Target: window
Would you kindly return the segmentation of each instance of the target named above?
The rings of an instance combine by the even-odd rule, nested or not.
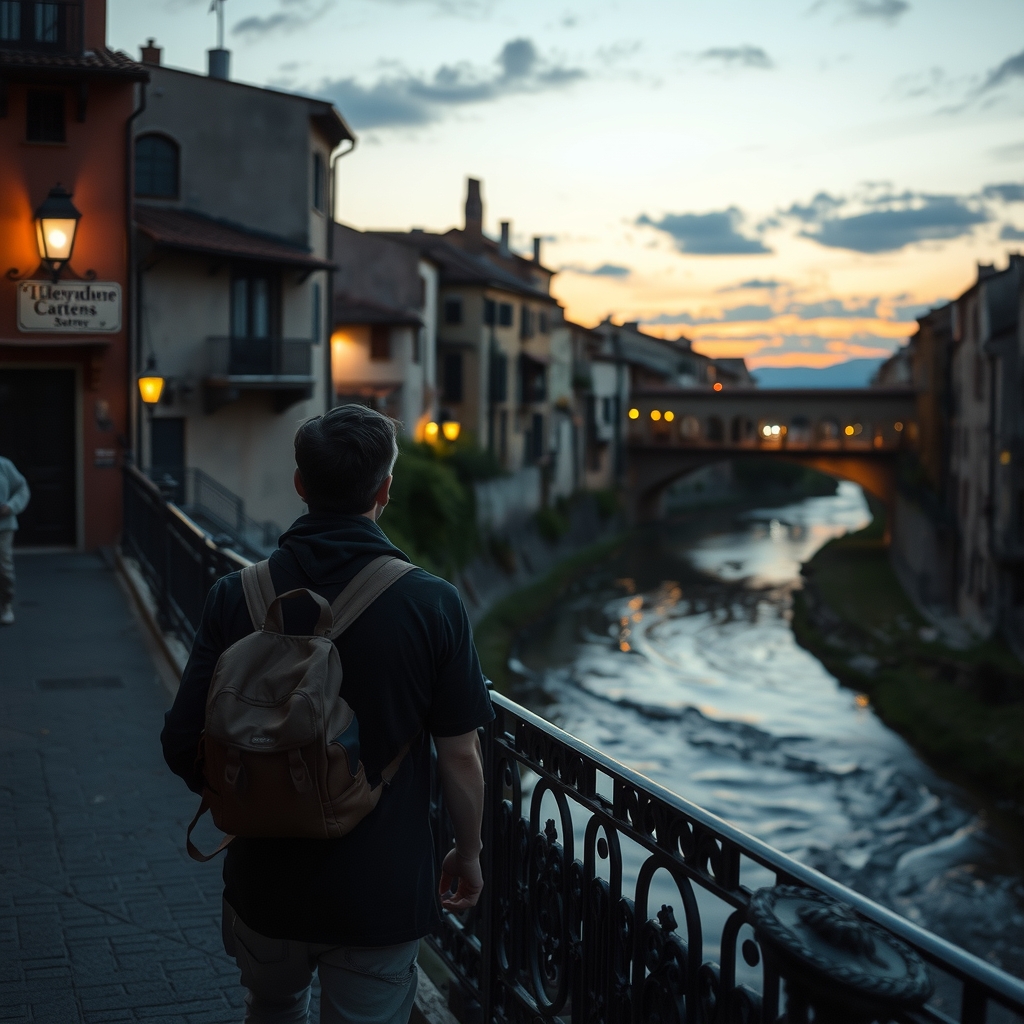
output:
[[[549,319],[546,311],[540,311],[538,314],[538,330],[540,334],[549,334]]]
[[[463,314],[462,307],[462,301],[460,297],[452,297],[445,300],[444,305],[444,323],[453,325],[462,323]]]
[[[36,42],[56,44],[59,40],[59,7],[58,3],[36,2],[34,6],[34,38]]]
[[[532,310],[524,303],[521,310],[520,335],[521,339],[526,340],[534,337],[534,315]]]
[[[509,303],[500,303],[498,310],[498,323],[502,326],[512,326],[513,322],[513,306]]]
[[[490,387],[490,401],[495,402],[503,402],[507,400],[508,362],[506,354],[498,351],[491,352],[491,359],[490,368],[491,372]]]
[[[165,136],[156,134],[147,134],[138,138],[135,143],[135,196],[155,198],[177,198],[179,191],[179,148],[173,140]]]
[[[546,369],[544,365],[525,355],[521,355],[519,361],[520,403],[525,404],[546,401]]]
[[[495,301],[491,299],[484,299],[484,325],[493,326],[496,322],[496,311],[497,309]]]
[[[386,361],[391,359],[391,329],[389,325],[376,324],[371,326],[370,339],[370,359],[374,361]]]
[[[0,5],[0,41],[18,41],[21,37],[21,5],[20,0],[1,0]]]
[[[528,464],[535,464],[542,459],[544,452],[544,418],[542,414],[536,412],[531,419],[531,425],[526,432],[524,440],[524,461]]]
[[[419,364],[421,360],[422,342],[423,328],[418,328],[413,330],[412,335],[412,363]]]
[[[231,333],[234,338],[266,339],[272,336],[276,311],[276,281],[268,274],[243,274],[235,275],[232,283],[231,306]]]
[[[461,352],[445,354],[443,362],[443,370],[442,385],[444,401],[457,403],[462,401],[463,393],[463,364]]]
[[[327,179],[325,162],[321,153],[317,152],[313,154],[313,205],[316,210],[326,213],[327,208]]]
[[[63,92],[30,90],[27,95],[27,114],[26,139],[30,142],[48,142],[63,143],[65,139],[65,97]]]

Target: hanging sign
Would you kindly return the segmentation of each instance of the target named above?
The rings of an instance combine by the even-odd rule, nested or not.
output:
[[[18,293],[18,315],[19,329],[24,332],[69,333],[117,333],[121,328],[121,286],[115,282],[59,282],[55,284],[47,281],[29,280],[20,283]]]

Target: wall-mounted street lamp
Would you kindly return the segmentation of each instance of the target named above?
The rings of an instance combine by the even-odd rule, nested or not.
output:
[[[53,281],[57,281],[72,255],[76,238],[78,223],[82,215],[73,204],[71,194],[59,184],[50,191],[48,196],[35,212],[35,220],[38,246],[41,259],[49,266]]]
[[[159,403],[165,387],[165,378],[156,373],[155,359],[150,357],[144,375],[138,378],[138,387],[142,402],[151,408]]]
[[[446,440],[450,442],[454,442],[458,439],[461,430],[461,426],[460,422],[451,420],[445,420],[441,425],[442,432]]]
[[[431,421],[425,425],[424,432],[424,437],[427,442],[432,444],[437,440],[439,429],[437,422]]]

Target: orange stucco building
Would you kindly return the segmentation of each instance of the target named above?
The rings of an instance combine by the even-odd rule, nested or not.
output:
[[[18,545],[94,548],[117,541],[121,516],[121,466],[131,450],[132,310],[129,282],[130,166],[127,159],[130,120],[142,101],[146,72],[142,65],[106,47],[106,0],[63,0],[43,3],[25,0],[0,6],[0,273],[0,454],[11,459],[29,481],[34,496],[22,518]],[[35,214],[58,186],[67,191],[80,217],[72,235],[64,223],[56,235],[40,237]],[[41,253],[45,241],[73,240],[73,249],[57,280]]]

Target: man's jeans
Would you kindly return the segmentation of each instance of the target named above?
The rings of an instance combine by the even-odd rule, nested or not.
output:
[[[319,972],[321,988],[321,1024],[408,1024],[417,988],[416,957],[419,943],[415,941],[387,947],[333,946],[267,938],[249,928],[225,901],[223,905],[223,939],[226,952],[235,959],[241,971],[241,983],[247,990],[245,1024],[306,1024],[313,971]]]
[[[14,602],[15,574],[13,556],[13,549],[14,531],[10,530],[0,531],[0,611]]]

